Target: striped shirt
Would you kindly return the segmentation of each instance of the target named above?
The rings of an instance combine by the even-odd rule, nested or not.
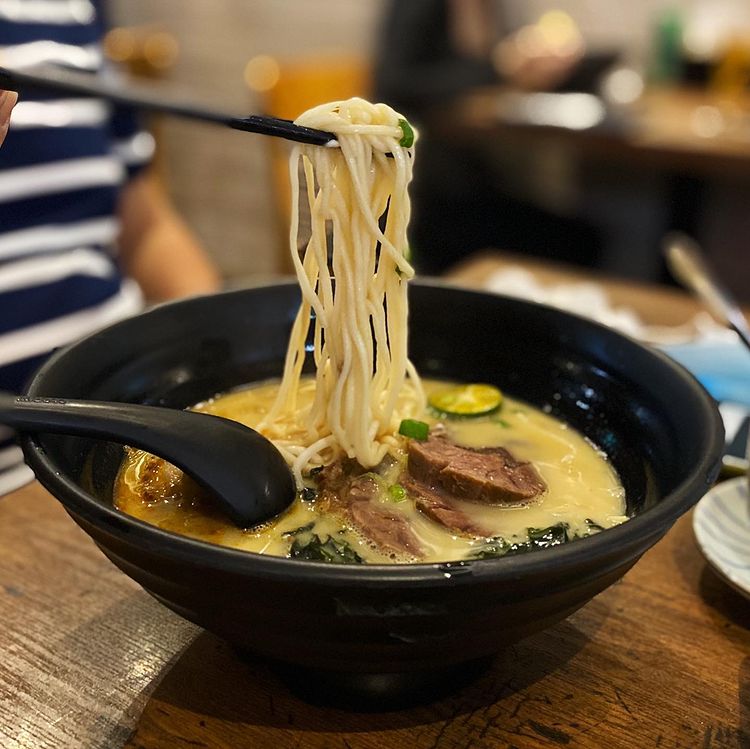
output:
[[[139,129],[133,113],[93,99],[56,97],[38,93],[22,95],[13,112],[9,132],[0,150],[0,389],[19,392],[50,352],[108,323],[138,311],[142,304],[140,291],[133,281],[122,277],[115,246],[119,230],[116,211],[119,192],[128,179],[149,160],[153,150],[152,136]],[[101,43],[103,30],[99,0],[0,0],[0,65],[21,68],[42,63],[53,63],[98,73],[104,65]],[[0,495],[30,479],[30,471],[20,463],[20,449],[12,443],[10,430],[0,427]]]

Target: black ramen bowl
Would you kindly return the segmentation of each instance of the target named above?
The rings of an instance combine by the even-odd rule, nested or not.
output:
[[[416,283],[410,289],[410,354],[419,371],[428,377],[490,382],[574,425],[608,454],[626,488],[629,522],[567,545],[506,558],[440,564],[348,566],[296,561],[228,549],[162,531],[113,508],[112,489],[123,448],[78,437],[36,435],[22,438],[26,459],[40,480],[113,563],[170,609],[243,649],[298,669],[314,669],[351,689],[392,690],[433,682],[436,671],[462,668],[568,616],[622,576],[710,486],[719,472],[724,432],[713,400],[685,370],[664,356],[600,325],[544,306],[436,284]],[[54,355],[32,380],[29,395],[129,401],[183,408],[229,388],[280,375],[289,331],[300,299],[296,285],[290,282],[168,304],[112,326]]]

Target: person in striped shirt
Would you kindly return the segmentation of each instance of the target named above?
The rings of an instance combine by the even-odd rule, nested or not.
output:
[[[8,94],[0,101],[0,140],[11,107],[10,125],[0,152],[0,390],[21,392],[38,365],[54,350],[102,326],[141,310],[144,303],[218,290],[220,281],[218,273],[171,205],[148,166],[153,150],[153,137],[139,127],[133,112],[93,99],[63,98],[40,94],[22,96],[13,108],[14,95]],[[47,62],[100,73],[104,66],[101,42],[103,27],[100,0],[0,0],[0,66],[21,68]],[[0,426],[0,495],[31,478],[10,431]]]

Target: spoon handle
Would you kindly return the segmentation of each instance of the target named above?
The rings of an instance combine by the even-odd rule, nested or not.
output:
[[[210,415],[181,410],[126,403],[89,401],[48,397],[29,397],[0,392],[0,423],[27,432],[63,434],[103,439],[141,449],[160,456],[188,473],[201,484],[211,486],[215,481],[206,479],[206,463],[211,474],[215,473],[211,461],[205,458],[205,440],[220,439],[227,429],[227,424],[215,425],[215,421],[227,421]],[[249,430],[245,430],[252,433],[250,439],[256,438],[259,443],[263,438]]]
[[[213,415],[176,409],[115,402],[103,402],[47,397],[18,396],[0,391],[0,423],[31,433],[58,433],[98,438],[138,448],[159,456],[181,469],[218,498],[223,508],[238,527],[247,527],[269,519],[286,508],[294,498],[296,490],[292,476],[281,454],[264,436],[240,423]]]
[[[134,404],[71,400],[58,398],[18,396],[0,391],[0,423],[21,430],[115,438],[117,442],[128,441],[135,445],[146,442],[155,447],[155,439],[149,432],[156,418],[163,423],[164,429],[177,420],[174,415],[182,412],[169,409]]]

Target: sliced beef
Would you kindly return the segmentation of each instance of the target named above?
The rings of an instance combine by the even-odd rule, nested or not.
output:
[[[364,536],[372,541],[383,551],[419,557],[423,556],[423,551],[406,518],[398,510],[389,508],[381,502],[379,497],[381,489],[376,478],[369,474],[351,475],[363,469],[353,461],[339,461],[325,468],[320,474],[319,485],[321,497],[328,507],[335,507],[344,511],[348,519]]]
[[[351,480],[364,470],[355,461],[348,459],[340,459],[323,467],[317,475],[318,498],[317,503],[322,513],[341,511],[345,504],[346,496],[346,490]]]
[[[546,485],[531,463],[517,460],[509,451],[502,447],[472,448],[463,447],[451,442],[442,434],[424,441],[410,440],[408,444],[408,472],[413,478],[431,488],[439,489],[441,494],[473,502],[494,505],[502,505],[523,503],[536,497],[546,489]]]
[[[352,523],[365,535],[374,542],[383,550],[405,553],[418,557],[422,555],[422,550],[404,515],[383,505],[379,500],[380,487],[374,477],[366,475],[353,478],[348,487],[348,513]]]
[[[415,503],[416,508],[437,523],[458,534],[482,537],[489,537],[491,533],[473,521],[468,515],[458,508],[453,500],[444,496],[437,490],[431,488],[406,473],[401,477],[401,483]]]
[[[357,502],[362,503],[367,503],[377,500],[380,492],[380,486],[375,478],[367,474],[354,477],[348,482],[347,493],[349,503]]]
[[[346,459],[340,459],[323,467],[319,472],[317,476],[317,483],[320,491],[340,492],[345,485],[356,472],[357,464],[353,461]]]

